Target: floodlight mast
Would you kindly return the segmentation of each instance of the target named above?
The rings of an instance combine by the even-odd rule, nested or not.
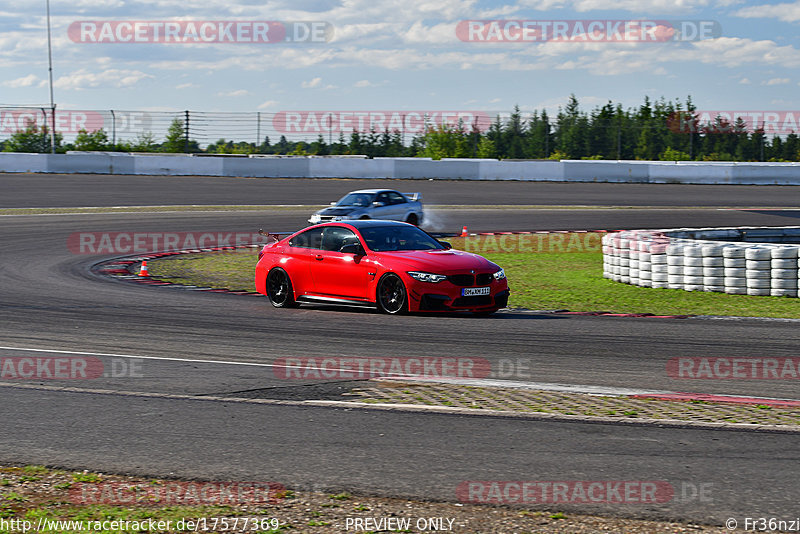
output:
[[[56,123],[55,114],[55,108],[53,88],[53,70],[52,53],[51,34],[50,11],[50,1],[46,0],[47,35],[48,51],[49,88],[50,94],[51,122],[50,132],[51,142],[51,153],[55,154],[56,150],[55,133],[55,127]]]

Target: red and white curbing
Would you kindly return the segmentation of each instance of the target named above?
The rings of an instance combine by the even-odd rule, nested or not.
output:
[[[426,383],[442,383],[450,385],[459,385],[475,387],[494,387],[599,396],[621,397],[635,399],[648,399],[687,402],[701,402],[736,404],[741,405],[763,405],[779,407],[800,407],[800,400],[719,394],[665,391],[627,388],[623,387],[539,382],[531,382],[501,379],[454,377],[444,379],[437,377],[416,377],[389,376],[372,378],[373,381],[384,381]]]
[[[200,287],[175,283],[137,274],[137,268],[143,262],[155,259],[184,254],[190,254],[226,251],[247,248],[261,248],[264,244],[248,244],[246,245],[228,246],[155,252],[107,260],[94,265],[91,270],[95,273],[117,279],[149,286],[169,286],[181,289],[219,293],[227,293],[237,295],[246,295],[261,296],[256,291],[235,290],[206,287]]]

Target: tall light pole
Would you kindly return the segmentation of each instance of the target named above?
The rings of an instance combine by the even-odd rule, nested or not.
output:
[[[55,108],[53,88],[53,73],[52,52],[51,35],[50,12],[50,1],[46,0],[47,35],[48,49],[49,84],[51,116],[51,126],[50,130],[51,140],[51,153],[55,154],[56,149],[55,134],[55,126],[56,122],[55,117]]]

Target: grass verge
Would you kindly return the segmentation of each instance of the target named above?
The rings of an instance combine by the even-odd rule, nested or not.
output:
[[[156,479],[84,472],[75,472],[30,465],[23,467],[0,466],[0,534],[18,534],[24,532],[48,532],[56,534],[101,533],[150,533],[175,534],[187,532],[276,534],[280,533],[327,534],[353,530],[354,519],[364,522],[368,518],[403,518],[413,523],[418,518],[447,518],[448,530],[466,534],[477,534],[517,532],[547,534],[605,532],[624,532],[630,534],[649,534],[655,532],[683,532],[722,533],[725,529],[687,523],[652,521],[562,513],[549,505],[534,504],[514,508],[480,504],[453,502],[431,502],[357,495],[339,489],[327,492],[284,489],[265,502],[251,491],[226,493],[210,491],[206,482]],[[252,482],[234,482],[217,482],[218,487],[248,487]],[[129,498],[140,494],[159,496],[161,502]],[[223,496],[236,502],[228,505],[213,504]],[[413,531],[387,529],[380,532],[409,532]]]
[[[600,250],[601,233],[557,233],[466,237],[449,240],[455,248],[481,254],[505,269],[511,289],[510,307],[544,310],[601,311],[620,313],[635,313],[744,316],[753,317],[800,318],[800,303],[797,298],[753,296],[706,292],[691,292],[675,289],[658,289],[638,287],[611,281],[602,277],[602,254]],[[255,290],[253,276],[257,255],[256,248],[242,251],[181,256],[151,261],[148,266],[152,277],[177,283],[240,290]]]

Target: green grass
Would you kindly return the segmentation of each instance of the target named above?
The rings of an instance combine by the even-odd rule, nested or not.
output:
[[[602,311],[620,313],[652,313],[658,315],[713,315],[800,318],[800,302],[797,298],[755,296],[636,287],[602,278],[602,255],[599,251],[599,234],[582,234],[579,241],[572,238],[577,234],[550,235],[545,239],[529,238],[516,244],[513,240],[505,242],[484,241],[478,245],[460,238],[451,239],[454,248],[464,248],[481,254],[505,269],[511,290],[509,306],[537,310]],[[257,249],[248,249],[243,252],[224,252],[182,256],[151,261],[148,266],[152,277],[180,283],[238,290],[255,290],[253,278]]]
[[[39,475],[49,473],[50,470],[47,467],[39,465],[27,465],[22,468],[23,472],[30,475]]]
[[[93,483],[100,482],[103,478],[94,473],[73,473],[73,480],[76,482]]]

